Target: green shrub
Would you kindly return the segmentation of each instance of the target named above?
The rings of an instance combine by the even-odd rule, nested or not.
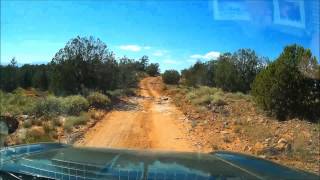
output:
[[[210,103],[217,106],[221,106],[226,105],[226,103],[224,99],[224,94],[222,92],[218,92],[213,95]]]
[[[31,114],[37,100],[36,98],[24,96],[21,90],[21,89],[16,91],[17,93],[18,94],[12,93],[6,93],[0,90],[0,113],[3,114],[8,113],[13,115],[24,114]]]
[[[254,96],[254,100],[264,109],[275,115],[280,119],[284,119],[287,117],[298,116],[304,116],[313,119],[319,119],[320,113],[320,81],[309,78],[303,74],[300,68],[302,64],[308,64],[308,67],[313,68],[318,65],[315,57],[312,57],[311,51],[302,47],[295,45],[285,47],[285,48],[277,60],[269,65],[267,68],[257,75],[252,87],[252,95]]]
[[[56,116],[62,114],[64,110],[63,103],[63,99],[52,96],[48,96],[47,98],[42,99],[37,102],[33,110],[34,113],[38,116],[44,116],[51,117]]]
[[[45,133],[49,134],[53,131],[55,130],[54,126],[52,122],[46,122],[42,124],[43,130],[44,128]]]
[[[189,100],[191,100],[191,99],[207,95],[213,95],[218,92],[223,92],[220,89],[207,87],[208,86],[202,86],[198,88],[191,89],[191,91],[186,95]]]
[[[151,76],[155,76],[159,75],[160,72],[159,65],[158,63],[152,63],[146,67],[146,72]]]
[[[63,104],[64,112],[69,115],[79,115],[80,112],[88,110],[89,104],[89,102],[83,97],[79,95],[75,95],[71,96],[67,96],[67,97],[63,99]]]
[[[117,89],[112,91],[108,91],[108,95],[109,93],[112,98],[117,98],[125,96],[132,96],[136,94],[135,89],[133,88],[128,88],[124,89]]]
[[[51,134],[45,133],[43,130],[39,129],[34,129],[36,128],[28,130],[26,134],[25,139],[22,140],[22,143],[27,144],[43,142],[52,142],[53,140],[53,138],[49,135]]]
[[[134,88],[125,88],[127,89],[123,89],[123,94],[126,96],[133,96],[137,93],[136,92]]]
[[[178,84],[180,79],[180,75],[178,71],[174,70],[167,70],[163,73],[162,78],[164,82],[164,83],[169,84]]]
[[[81,113],[80,116],[71,116],[67,117],[64,124],[64,128],[66,131],[70,131],[73,127],[78,125],[82,125],[86,124],[90,117],[89,117],[88,113]]]
[[[97,108],[104,108],[108,107],[111,103],[111,101],[108,96],[105,95],[98,92],[93,92],[92,94],[91,92],[87,98],[88,102],[89,102],[90,106]]]
[[[192,103],[196,105],[207,105],[213,103],[211,104],[218,105],[224,105],[226,104],[224,100],[224,94],[221,90],[221,89],[206,87],[208,86],[201,86],[201,87],[191,90],[186,96],[191,102]]]
[[[210,104],[210,103],[212,100],[212,95],[207,94],[207,95],[200,96],[195,98],[191,100],[192,103],[196,105],[205,105]]]
[[[32,124],[31,120],[28,120],[23,122],[23,127],[25,128],[29,128],[33,125]]]

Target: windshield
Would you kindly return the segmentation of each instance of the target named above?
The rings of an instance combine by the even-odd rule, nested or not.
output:
[[[5,154],[7,148],[49,142],[70,145],[75,148],[132,149],[143,152],[149,151],[187,153],[208,153],[216,151],[227,151],[248,154],[293,168],[319,174],[320,154],[320,93],[319,0],[185,0],[159,1],[155,0],[87,1],[13,1],[2,0],[1,5],[0,120],[0,146]],[[154,166],[174,169],[175,165],[155,161]],[[11,160],[1,157],[1,162]]]

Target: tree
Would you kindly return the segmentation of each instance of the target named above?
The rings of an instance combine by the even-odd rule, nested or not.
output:
[[[316,58],[312,56],[312,54],[310,50],[297,45],[291,45],[286,47],[276,61],[267,66],[268,67],[259,73],[254,81],[252,88],[252,95],[259,106],[275,115],[280,119],[284,119],[287,117],[306,117],[312,120],[316,119],[320,117],[320,80],[311,78],[303,74],[301,70],[301,65],[308,64],[315,69],[318,67]]]
[[[34,65],[33,65],[26,64],[21,67],[20,67],[18,72],[19,84],[22,88],[27,88],[32,86],[32,81],[34,74],[36,70],[36,66]]]
[[[47,90],[49,85],[49,81],[47,67],[46,65],[38,65],[40,66],[35,66],[37,67],[35,72],[32,78],[32,87],[38,88],[42,90]]]
[[[101,80],[101,76],[96,73],[102,73],[98,69],[102,64],[112,58],[113,54],[108,50],[106,45],[99,39],[95,39],[92,37],[87,38],[86,36],[82,38],[78,36],[68,42],[64,48],[60,49],[51,62],[52,70],[52,78],[51,89],[57,93],[74,94],[80,92],[84,88],[90,88],[88,89],[96,88],[99,80]]]
[[[238,91],[244,92],[248,92],[252,83],[256,76],[263,68],[263,61],[267,61],[262,58],[263,57],[258,57],[255,52],[254,50],[248,49],[239,49],[237,52],[233,53],[232,57],[234,61],[239,79],[238,87],[235,89]]]
[[[126,57],[124,57],[120,59],[119,66],[119,74],[117,79],[119,83],[119,87],[121,88],[125,88],[134,87],[136,86],[138,82],[137,71],[134,60]]]
[[[142,56],[139,60],[138,62],[137,60],[137,64],[136,62],[137,66],[136,69],[140,71],[145,71],[147,66],[148,66],[149,58],[148,56]]]
[[[162,77],[163,81],[167,84],[178,84],[180,79],[180,75],[178,71],[174,70],[167,70],[163,73]]]
[[[1,82],[0,84],[0,88],[6,91],[12,91],[17,88],[19,83],[17,82],[19,81],[18,76],[18,71],[17,62],[15,58],[13,57],[11,60],[9,65],[5,66],[0,65],[0,78]]]
[[[214,77],[213,76],[214,80],[216,86],[226,91],[237,91],[240,83],[241,83],[240,80],[238,72],[236,67],[235,62],[230,53],[226,53],[222,55],[217,59],[217,62],[215,66]]]
[[[156,76],[160,74],[159,64],[157,63],[151,63],[151,64],[147,66],[146,71],[150,76]]]
[[[184,79],[185,83],[189,86],[207,85],[208,79],[207,74],[208,76],[208,68],[206,64],[199,61],[198,60],[195,64],[188,69],[184,70],[181,72],[182,76]]]

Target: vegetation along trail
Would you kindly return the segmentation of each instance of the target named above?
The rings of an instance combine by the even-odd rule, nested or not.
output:
[[[139,96],[132,97],[128,99],[106,115],[103,120],[96,124],[90,131],[85,134],[83,139],[79,140],[76,145],[92,147],[104,147],[123,148],[146,149],[168,150],[181,151],[194,151],[196,150],[187,139],[187,128],[182,124],[178,122],[185,117],[166,97],[161,96],[161,79],[158,77],[149,77],[142,80],[139,85]]]

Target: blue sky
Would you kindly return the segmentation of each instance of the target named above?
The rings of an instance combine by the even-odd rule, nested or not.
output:
[[[215,58],[221,53],[234,51],[240,48],[252,48],[260,55],[273,59],[277,57],[285,45],[295,43],[311,49],[314,55],[319,59],[319,14],[319,8],[313,8],[320,4],[316,0],[289,2],[285,0],[260,0],[256,1],[244,0],[226,0],[168,1],[139,1],[135,0],[119,1],[1,1],[1,64],[7,64],[13,56],[17,58],[19,64],[30,63],[48,63],[57,51],[64,46],[67,41],[76,36],[93,36],[100,39],[107,44],[109,49],[115,52],[116,57],[127,56],[131,58],[139,58],[144,55],[149,55],[151,62],[159,62],[161,70],[170,69],[181,69],[191,66],[197,59],[206,60]]]

